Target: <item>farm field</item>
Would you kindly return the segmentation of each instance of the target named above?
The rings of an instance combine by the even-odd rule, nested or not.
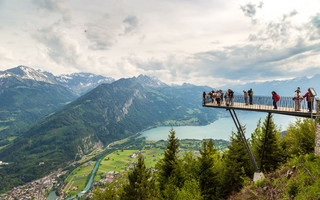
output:
[[[88,177],[91,173],[96,162],[95,161],[91,161],[89,162],[88,162],[75,169],[68,177],[65,182],[67,183],[67,184],[64,189],[64,193],[68,192],[68,196],[71,196],[76,194],[83,190],[85,187]],[[77,190],[74,189],[77,188]]]
[[[154,166],[157,161],[161,156],[163,154],[163,150],[159,148],[152,148],[150,149],[144,150],[138,151],[140,150],[118,150],[106,156],[101,162],[95,178],[95,180],[99,181],[103,175],[104,174],[109,171],[123,172],[124,171],[128,170],[133,167],[135,162],[137,162],[138,158],[137,157],[138,153],[142,153],[144,157],[147,168],[149,168],[154,167]],[[133,158],[132,155],[136,155]]]
[[[95,181],[102,182],[108,178],[107,176],[108,171],[123,172],[132,169],[134,165],[138,159],[138,154],[141,153],[145,159],[145,163],[147,168],[155,167],[156,162],[163,156],[167,141],[161,140],[157,142],[149,141],[140,138],[135,142],[128,146],[119,148],[113,152],[104,157],[101,162],[94,178]],[[64,192],[68,192],[68,196],[77,194],[85,187],[88,177],[91,173],[96,162],[91,161],[87,162],[74,170],[68,177],[64,182],[68,184],[64,188]],[[184,156],[184,151],[189,150],[195,151],[199,154],[198,150],[202,147],[202,140],[192,140],[186,139],[188,140],[180,140],[180,151],[179,156]],[[219,151],[225,150],[229,144],[229,141],[219,140],[214,140],[215,146]],[[87,157],[83,160],[89,159],[93,156],[92,155]],[[78,190],[72,190],[77,186]],[[121,144],[124,141],[117,141]],[[118,144],[115,143],[111,145]]]

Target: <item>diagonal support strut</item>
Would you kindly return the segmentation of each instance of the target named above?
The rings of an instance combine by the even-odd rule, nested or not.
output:
[[[254,157],[250,148],[248,144],[244,134],[242,128],[235,111],[234,109],[229,109],[228,109],[233,120],[240,135],[240,137],[245,146],[246,149],[249,155],[251,161],[254,167],[256,172],[260,173],[260,171]],[[231,110],[234,112],[232,114]]]
[[[265,147],[268,137],[268,133],[269,123],[271,115],[270,111],[268,114],[268,117],[266,129],[264,141],[261,155],[260,164],[260,168],[262,171],[263,163],[263,159],[264,155]]]

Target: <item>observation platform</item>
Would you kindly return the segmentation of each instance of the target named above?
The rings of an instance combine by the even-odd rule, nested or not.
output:
[[[272,96],[261,96],[253,95],[253,100],[252,105],[245,105],[244,95],[234,95],[233,100],[233,105],[229,100],[224,98],[220,105],[217,104],[216,99],[212,103],[212,99],[208,97],[202,107],[210,107],[215,108],[241,110],[250,111],[263,112],[279,114],[299,117],[312,118],[316,118],[315,102],[313,102],[312,108],[312,112],[309,112],[308,103],[305,98],[300,102],[301,107],[299,111],[295,111],[295,103],[292,97],[280,97],[280,99],[277,103],[277,109],[274,109]],[[228,100],[228,105],[226,104]],[[249,97],[248,100],[249,103]]]

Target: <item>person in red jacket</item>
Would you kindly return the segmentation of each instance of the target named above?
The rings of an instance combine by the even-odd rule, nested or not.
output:
[[[272,96],[274,109],[277,109],[277,104],[276,104],[280,99],[279,95],[274,91],[272,91]]]

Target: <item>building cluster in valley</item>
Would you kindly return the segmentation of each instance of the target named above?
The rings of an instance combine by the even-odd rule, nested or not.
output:
[[[0,161],[0,166],[3,165],[8,165],[10,164],[2,161]]]
[[[33,199],[39,200],[46,199],[50,191],[59,186],[58,182],[59,176],[66,174],[67,171],[63,171],[60,169],[57,171],[52,173],[45,177],[18,187],[13,188],[12,190],[4,194],[0,195],[0,200],[5,199],[13,200],[16,199],[22,200]],[[103,178],[99,181],[93,181],[91,188],[83,197],[85,198],[89,198],[93,196],[93,190],[98,187],[100,187],[100,190],[104,190],[103,186],[107,183],[111,183],[114,179],[121,172],[111,170],[106,172],[102,176]],[[70,183],[61,186],[57,190],[60,195],[57,199],[64,199],[68,197],[68,192],[62,192],[65,191],[76,191],[81,192],[77,186],[71,187]],[[128,163],[124,170],[125,171],[133,169],[137,162],[133,161]],[[135,159],[139,157],[140,152],[136,152],[128,157]],[[93,164],[91,161],[86,163],[86,166],[92,166]],[[38,166],[46,164],[44,162],[40,162]],[[6,165],[7,163],[0,162],[1,165]],[[87,174],[85,175],[81,175],[76,177],[88,176]],[[152,171],[155,171],[155,168],[151,168]],[[156,154],[153,152],[149,154]]]
[[[42,178],[29,183],[25,184],[24,185],[15,187],[7,193],[1,194],[0,199],[12,200],[16,199],[23,200],[31,199],[40,200],[46,199],[46,197],[48,194],[54,187],[57,183],[60,176],[65,174],[67,172],[65,171],[59,170],[57,171],[52,173]]]

